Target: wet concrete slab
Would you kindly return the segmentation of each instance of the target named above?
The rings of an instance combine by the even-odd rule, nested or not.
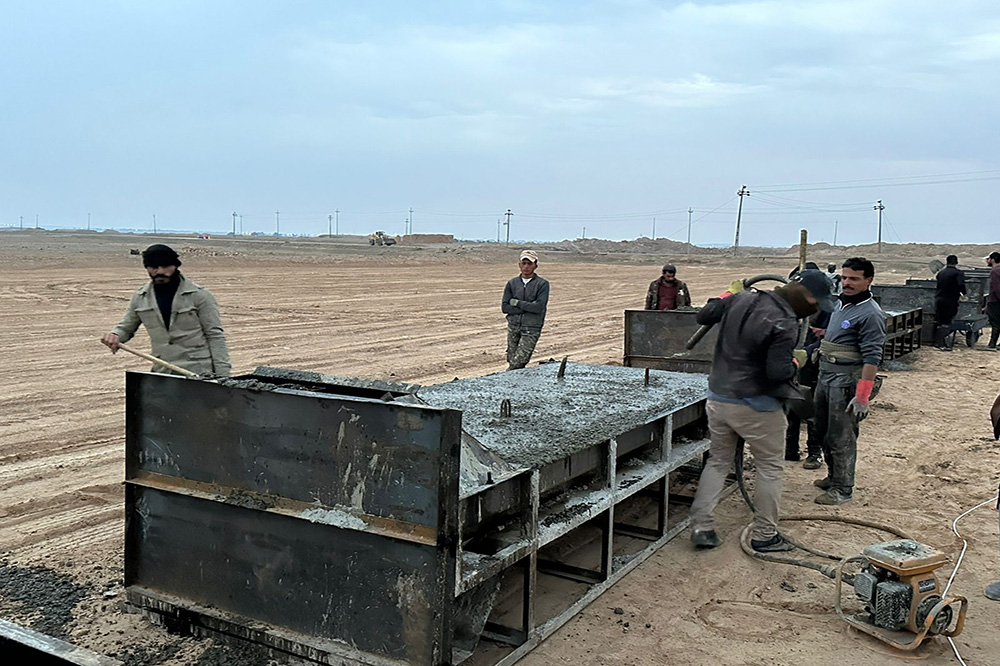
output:
[[[563,380],[557,377],[559,363],[550,363],[537,366],[421,388],[418,395],[431,406],[463,410],[463,428],[486,448],[512,466],[537,468],[582,450],[703,399],[707,390],[707,375],[701,374],[650,370],[650,386],[644,386],[645,369],[616,366],[568,363]],[[501,402],[510,400],[511,416],[501,416]]]

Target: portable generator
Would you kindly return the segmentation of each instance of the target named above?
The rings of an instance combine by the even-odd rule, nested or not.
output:
[[[903,539],[871,545],[865,548],[862,555],[843,559],[835,572],[836,590],[835,604],[838,614],[852,626],[902,650],[914,650],[929,635],[957,636],[963,630],[968,600],[959,596],[944,598],[934,571],[950,561],[948,556],[941,551],[909,539]],[[846,616],[842,609],[842,584],[845,580],[853,583],[855,596],[864,604],[864,612]],[[845,565],[860,561],[860,570],[852,576],[843,572]]]

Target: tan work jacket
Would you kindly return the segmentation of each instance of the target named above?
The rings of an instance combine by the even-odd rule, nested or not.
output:
[[[137,290],[132,296],[126,314],[113,331],[123,343],[131,339],[141,323],[145,327],[151,340],[152,354],[158,358],[199,374],[213,374],[219,376],[230,376],[231,368],[227,346],[217,303],[208,290],[188,280],[182,275],[172,303],[170,329],[166,327],[155,297],[152,280]],[[155,372],[169,372],[160,366],[154,366]]]

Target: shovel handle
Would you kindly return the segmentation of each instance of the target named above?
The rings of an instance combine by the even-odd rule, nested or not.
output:
[[[134,355],[152,362],[178,374],[189,377],[198,377],[198,374],[157,358],[151,355],[131,348],[119,342],[119,348]]]

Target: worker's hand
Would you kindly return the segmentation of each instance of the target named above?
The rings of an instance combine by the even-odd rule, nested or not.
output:
[[[959,297],[960,301],[961,301],[965,302],[970,300],[968,295],[966,294],[960,294]]]
[[[519,299],[514,298],[510,298],[509,305],[513,307],[517,307],[519,303]]]
[[[811,331],[819,340],[825,337],[826,329],[809,326]]]
[[[858,380],[855,397],[848,404],[846,411],[854,416],[860,421],[867,417],[869,410],[869,405],[870,397],[874,387],[874,380]]]
[[[794,349],[792,355],[793,355],[793,359],[799,369],[805,366],[808,360],[808,352],[804,349]]]
[[[867,416],[869,412],[869,406],[867,403],[863,404],[856,397],[851,399],[846,410],[847,413],[853,416],[859,421],[864,420]]]
[[[109,348],[112,353],[116,353],[120,347],[120,336],[114,333],[108,333],[101,338],[101,342]]]

